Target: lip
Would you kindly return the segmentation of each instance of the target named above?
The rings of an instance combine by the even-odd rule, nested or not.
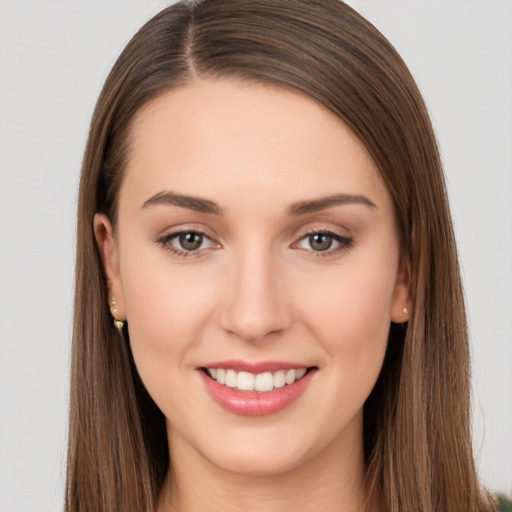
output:
[[[232,369],[238,372],[240,371],[244,371],[255,374],[267,372],[275,372],[281,370],[283,370],[310,368],[310,366],[298,363],[279,361],[272,361],[250,362],[239,360],[225,360],[227,361],[213,362],[201,366],[204,368],[213,368]]]
[[[266,392],[261,393],[249,391],[243,391],[223,385],[208,376],[201,368],[198,371],[208,392],[215,402],[229,412],[242,416],[259,417],[277,413],[292,404],[305,392],[317,370],[316,366],[312,368],[300,379],[289,385]],[[208,368],[219,368],[232,369],[238,371],[249,371],[253,373],[261,373],[265,371],[276,371],[280,369],[308,368],[307,366],[290,364],[285,368],[282,364],[276,369],[271,362],[226,366],[227,362],[208,364]]]

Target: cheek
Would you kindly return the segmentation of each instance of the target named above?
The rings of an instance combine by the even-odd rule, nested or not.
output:
[[[191,359],[195,345],[200,344],[212,308],[214,285],[191,272],[169,272],[169,266],[164,264],[133,267],[133,272],[123,281],[131,349],[138,372],[148,392],[168,420],[178,425],[182,421],[175,411],[182,411],[185,405],[190,414],[202,414],[191,394],[194,384],[195,372],[188,371],[198,362]]]
[[[386,348],[391,318],[391,310],[395,273],[393,263],[371,262],[351,265],[349,270],[341,269],[327,278],[323,284],[317,280],[314,293],[303,293],[304,301],[303,315],[310,330],[332,357],[333,364],[342,366],[351,373],[360,371],[362,375],[373,367],[379,371]]]
[[[212,310],[216,287],[214,282],[197,269],[196,265],[183,265],[179,268],[172,267],[166,254],[161,254],[156,258],[152,258],[142,250],[127,249],[124,254],[129,255],[121,264],[123,287],[131,346],[138,369],[144,382],[147,373],[149,381],[154,380],[151,373],[165,372],[166,368],[186,365],[188,352],[200,339]]]

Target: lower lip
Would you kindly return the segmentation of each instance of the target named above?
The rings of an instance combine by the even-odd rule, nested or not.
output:
[[[226,410],[237,415],[248,416],[264,416],[276,413],[284,409],[302,395],[311,381],[316,369],[311,369],[305,376],[291,384],[280,388],[276,388],[271,391],[258,393],[257,392],[243,391],[220,384],[216,381],[208,376],[201,370],[199,371],[202,377],[208,391],[214,400]]]

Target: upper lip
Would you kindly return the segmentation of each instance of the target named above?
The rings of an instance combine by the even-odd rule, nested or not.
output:
[[[267,372],[273,372],[281,370],[299,369],[312,367],[311,366],[300,363],[285,361],[268,361],[252,362],[240,360],[226,360],[224,361],[212,362],[202,366],[202,368],[231,369],[238,372],[243,371],[255,374]]]

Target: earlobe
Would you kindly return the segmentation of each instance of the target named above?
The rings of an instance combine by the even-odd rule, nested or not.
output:
[[[108,217],[103,214],[96,214],[94,218],[94,231],[97,245],[100,253],[107,284],[109,296],[109,303],[114,299],[116,304],[116,310],[115,319],[121,321],[126,319],[123,290],[119,269],[117,245],[114,236],[112,225]],[[106,305],[110,308],[110,304]]]
[[[391,321],[399,324],[407,322],[409,320],[412,310],[412,303],[410,295],[410,266],[408,260],[402,260],[400,266],[397,277],[394,290],[392,306],[391,307]]]

